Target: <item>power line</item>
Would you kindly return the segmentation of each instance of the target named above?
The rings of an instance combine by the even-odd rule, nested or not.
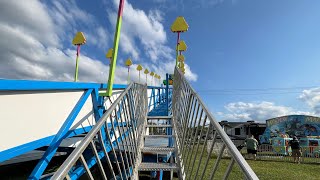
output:
[[[299,94],[302,92],[300,91],[298,92],[272,92],[268,93],[264,92],[258,93],[201,93],[201,95],[229,95],[227,96],[232,95],[266,95],[271,94],[269,95],[274,94]]]
[[[320,86],[304,86],[302,87],[292,87],[266,88],[262,88],[242,89],[207,89],[197,91],[199,92],[203,95],[229,95],[227,96],[234,95],[254,95],[281,94],[297,94],[301,93],[302,90],[307,89],[319,87]]]
[[[302,87],[290,87],[268,88],[256,88],[248,89],[250,88],[246,89],[247,88],[243,89],[206,89],[198,90],[198,92],[226,92],[243,91],[263,91],[280,90],[292,90],[303,89],[307,89],[319,87],[320,86],[304,86]]]

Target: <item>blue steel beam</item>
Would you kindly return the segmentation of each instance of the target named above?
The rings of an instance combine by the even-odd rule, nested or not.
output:
[[[71,82],[61,82],[45,81],[25,80],[0,80],[0,91],[22,90],[75,90],[96,89],[103,89],[107,87],[107,85],[106,84],[96,83],[91,83]],[[126,85],[113,84],[113,89],[124,89],[128,86]]]
[[[53,135],[48,137],[47,137],[34,141],[28,143],[12,148],[8,149],[4,151],[0,152],[0,162],[2,162],[9,159],[20,155],[30,151],[41,147],[46,146],[53,140],[55,135]],[[92,127],[91,126],[87,126],[87,127],[78,128],[78,129],[69,130],[66,134],[66,138],[71,137],[88,132],[90,131]],[[112,124],[108,125],[111,126],[111,125]]]
[[[90,89],[86,91],[85,91],[71,112],[58,132],[50,144],[48,148],[43,156],[40,160],[37,165],[34,169],[31,174],[28,178],[29,179],[35,180],[40,178],[43,173],[57,150],[61,142],[66,134],[69,130],[75,119],[93,90],[94,89]]]
[[[73,171],[69,173],[70,178],[73,179],[77,179],[81,177],[85,172],[85,170],[83,166],[80,166]],[[122,140],[124,140],[132,130],[131,129],[127,131],[122,135],[123,136],[117,138],[117,140],[115,140],[112,142],[112,146],[117,146],[117,142],[122,142]],[[87,162],[89,169],[95,165],[97,161],[95,157],[96,156],[92,156],[91,158],[87,160]],[[98,152],[99,158],[102,159],[105,155],[103,151],[102,150]],[[106,144],[106,148],[107,152],[109,152],[113,149],[112,148],[110,145],[111,144]]]
[[[169,115],[169,101],[168,103],[169,97],[169,82],[168,84],[169,80],[169,75],[167,72],[166,77],[166,83],[167,81],[166,86],[166,103],[167,115]]]

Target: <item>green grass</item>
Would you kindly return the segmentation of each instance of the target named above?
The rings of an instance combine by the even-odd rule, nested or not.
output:
[[[296,179],[313,180],[320,179],[319,171],[320,165],[318,164],[295,164],[291,162],[286,162],[266,160],[247,160],[248,163],[256,174],[260,180],[289,179]],[[191,174],[192,179],[194,179],[196,172],[196,167],[200,164],[199,172],[196,179],[200,179],[202,174],[207,156],[206,150],[204,151],[204,155],[200,163],[200,158],[201,150],[202,146],[199,146],[199,150],[195,154],[196,150],[192,150],[190,147],[188,150],[193,153],[193,157],[189,156],[185,163],[186,164],[190,163],[192,165],[194,164],[194,168],[192,172],[191,170],[192,166],[189,169],[187,176],[188,178]],[[223,158],[221,161],[217,171],[213,179],[222,179],[230,161],[230,158]],[[234,180],[243,179],[244,176],[237,164],[234,164],[232,171],[229,176],[229,180],[230,179]],[[216,157],[210,157],[208,166],[204,174],[203,179],[209,179],[216,159]],[[194,161],[194,154],[198,155]]]
[[[295,164],[291,162],[287,162],[263,161],[259,160],[255,161],[251,160],[248,160],[249,165],[251,166],[253,170],[261,180],[278,179],[295,179],[314,180],[319,179],[320,175],[319,176],[319,171],[320,165],[316,164]]]

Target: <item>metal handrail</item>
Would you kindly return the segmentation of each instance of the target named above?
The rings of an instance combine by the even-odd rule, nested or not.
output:
[[[175,128],[175,132],[177,137],[176,144],[178,151],[178,160],[180,164],[180,175],[181,179],[199,179],[198,174],[202,180],[206,173],[211,174],[209,179],[213,179],[225,149],[230,153],[231,158],[230,163],[224,175],[223,179],[227,179],[235,162],[239,166],[246,179],[258,179],[258,178],[226,133],[224,132],[222,128],[205,105],[199,96],[191,86],[180,71],[179,69],[175,68],[173,88],[173,98],[172,102],[173,120]],[[218,136],[222,139],[223,144],[219,151],[219,154],[212,169],[208,168],[213,147]],[[207,158],[203,159],[205,156],[204,150],[205,151],[207,143],[212,138],[213,138],[209,153],[207,153]],[[205,135],[204,145],[202,145],[203,141],[200,142],[201,137]],[[200,165],[204,163],[205,160],[205,166],[200,168]],[[198,138],[199,130],[200,132],[200,138]],[[200,171],[201,168],[202,174]]]
[[[77,161],[80,161],[81,164],[89,178],[92,179],[93,177],[90,171],[90,168],[83,154],[86,150],[91,149],[94,155],[93,158],[98,166],[103,178],[107,179],[106,174],[100,160],[101,158],[105,157],[114,179],[118,176],[122,179],[132,175],[136,168],[139,155],[139,133],[142,132],[143,127],[140,126],[145,122],[147,114],[147,88],[145,85],[135,84],[131,83],[120,95],[107,110],[93,128],[85,137],[79,145],[69,156],[52,177],[52,179],[59,179],[70,178],[70,175],[75,168],[72,167],[78,166]],[[109,156],[112,156],[107,152],[112,152],[117,165],[119,174],[117,176],[112,169],[111,161]],[[121,152],[121,146],[125,151],[124,155],[120,152],[117,156],[115,148]],[[108,129],[108,125],[111,121],[112,127]],[[112,116],[113,112],[117,117]],[[119,162],[119,155],[121,160]]]

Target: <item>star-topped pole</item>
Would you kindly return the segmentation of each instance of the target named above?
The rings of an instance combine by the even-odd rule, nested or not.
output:
[[[180,65],[180,63],[185,61],[185,57],[182,55],[182,51],[183,52],[187,50],[187,46],[185,42],[182,40],[179,42],[179,45],[177,49],[180,53],[178,56],[178,62]],[[177,66],[179,67],[179,65]]]
[[[106,58],[108,58],[110,60],[109,65],[111,64],[112,60],[113,49],[111,47],[106,54]]]
[[[161,76],[159,75],[158,77],[159,81],[159,85],[161,85]]]
[[[150,74],[151,78],[152,76],[151,81],[151,87],[153,84],[153,77],[155,74],[156,73],[152,72]]]
[[[185,17],[179,16],[179,18],[178,16],[174,22],[171,27],[171,31],[175,33],[178,33],[176,49],[176,66],[178,66],[178,60],[179,50],[180,34],[181,32],[185,32],[187,31],[189,27],[187,23],[184,18]]]
[[[159,87],[160,85],[160,75],[158,75],[157,74],[156,79],[158,79]]]
[[[185,42],[186,41],[180,40],[179,45],[177,50],[180,51],[180,56],[182,53],[182,52],[187,50],[187,46]]]
[[[145,69],[144,74],[146,74],[146,84],[148,84],[147,77],[148,73],[149,73],[148,69]]]
[[[128,73],[127,84],[129,84],[130,80],[130,67],[132,64],[132,62],[130,58],[128,58],[125,63],[125,64],[128,68]]]
[[[154,85],[156,85],[156,80],[158,75],[156,73],[154,76]]]
[[[120,35],[122,21],[122,17],[124,6],[124,4],[125,0],[120,0],[119,4],[117,21],[116,25],[116,29],[115,31],[113,49],[112,56],[112,60],[110,65],[108,82],[107,85],[107,89],[106,94],[101,94],[104,96],[108,96],[109,98],[112,94],[114,79],[115,70],[116,66],[116,62],[118,50]]]
[[[184,61],[181,61],[179,64],[179,68],[183,73],[184,75],[185,73],[185,66]]]
[[[78,71],[79,63],[78,65],[80,53],[80,46],[86,43],[86,39],[83,33],[81,32],[77,32],[77,33],[74,38],[72,42],[72,44],[77,46],[76,60],[76,64],[74,77],[74,81],[77,82],[78,80]]]
[[[136,69],[139,71],[139,84],[140,82],[140,71],[144,68],[139,64]]]

